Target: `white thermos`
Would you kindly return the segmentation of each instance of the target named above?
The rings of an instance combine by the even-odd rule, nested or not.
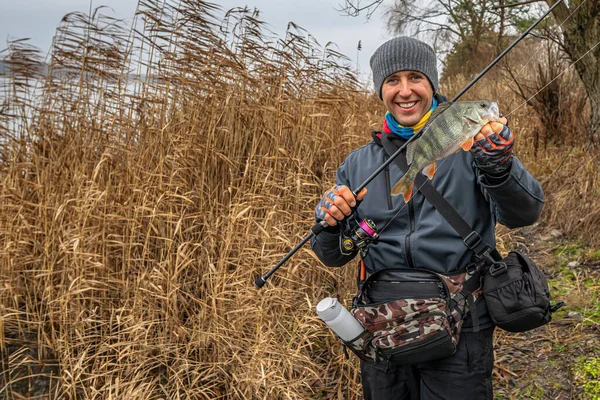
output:
[[[344,341],[349,341],[356,338],[364,331],[363,327],[346,308],[341,305],[336,298],[327,297],[319,302],[316,307],[316,311],[319,317]]]

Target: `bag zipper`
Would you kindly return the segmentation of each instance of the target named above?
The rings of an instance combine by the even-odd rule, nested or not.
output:
[[[438,337],[432,340],[426,341],[427,342],[419,341],[416,343],[407,344],[399,348],[395,349],[383,349],[377,346],[377,350],[381,352],[384,356],[387,355],[394,355],[402,353],[409,351],[414,351],[419,349],[423,347],[430,347],[434,344],[448,340],[449,337],[451,341],[451,335],[446,332],[439,331],[436,335],[438,335]]]
[[[380,302],[365,304],[357,306],[359,307],[369,307],[382,305],[387,304],[394,301],[401,300],[407,300],[405,299],[398,299],[394,300],[382,302]],[[412,299],[424,300],[429,299],[437,299],[437,297],[413,298]],[[443,297],[440,297],[440,300],[446,301],[448,300]]]
[[[412,272],[416,271],[418,272],[422,272],[433,275],[436,279],[439,287],[440,282],[445,293],[439,293],[442,295],[441,298],[446,300],[448,303],[451,299],[450,291],[446,283],[442,278],[438,276],[438,274],[432,271],[421,268],[413,268],[406,272]],[[374,276],[372,275],[363,282],[363,288],[369,283],[378,281],[374,279],[370,279]],[[385,302],[383,303],[378,303],[376,304],[372,303],[368,305],[374,305],[385,304],[389,302]],[[414,282],[412,281],[405,281],[399,280],[396,282]],[[393,281],[385,281],[388,282],[395,282]],[[423,282],[428,282],[427,280]]]

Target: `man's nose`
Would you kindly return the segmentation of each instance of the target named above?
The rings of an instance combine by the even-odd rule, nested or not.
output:
[[[411,91],[409,83],[405,80],[401,80],[399,83],[399,89],[398,94],[402,97],[408,97],[411,95]]]

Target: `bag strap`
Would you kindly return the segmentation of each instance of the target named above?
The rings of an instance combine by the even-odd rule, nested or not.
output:
[[[478,258],[486,258],[490,256],[496,261],[500,261],[502,258],[495,248],[493,248],[484,242],[479,234],[467,223],[450,203],[440,194],[426,177],[421,174],[417,174],[415,181],[415,186],[444,218],[457,232],[462,238],[465,245],[475,253]],[[381,142],[386,152],[389,156],[393,155],[397,150],[396,146],[389,140],[385,134],[381,134]],[[404,152],[394,159],[394,162],[404,174],[409,168]]]

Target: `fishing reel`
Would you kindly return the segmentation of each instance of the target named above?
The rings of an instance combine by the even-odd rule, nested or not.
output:
[[[366,246],[370,243],[376,241],[379,237],[375,223],[369,219],[363,219],[359,221],[355,218],[349,218],[345,222],[340,237],[340,250],[342,254],[347,255],[351,254],[353,251],[358,250],[362,252],[366,252]]]

